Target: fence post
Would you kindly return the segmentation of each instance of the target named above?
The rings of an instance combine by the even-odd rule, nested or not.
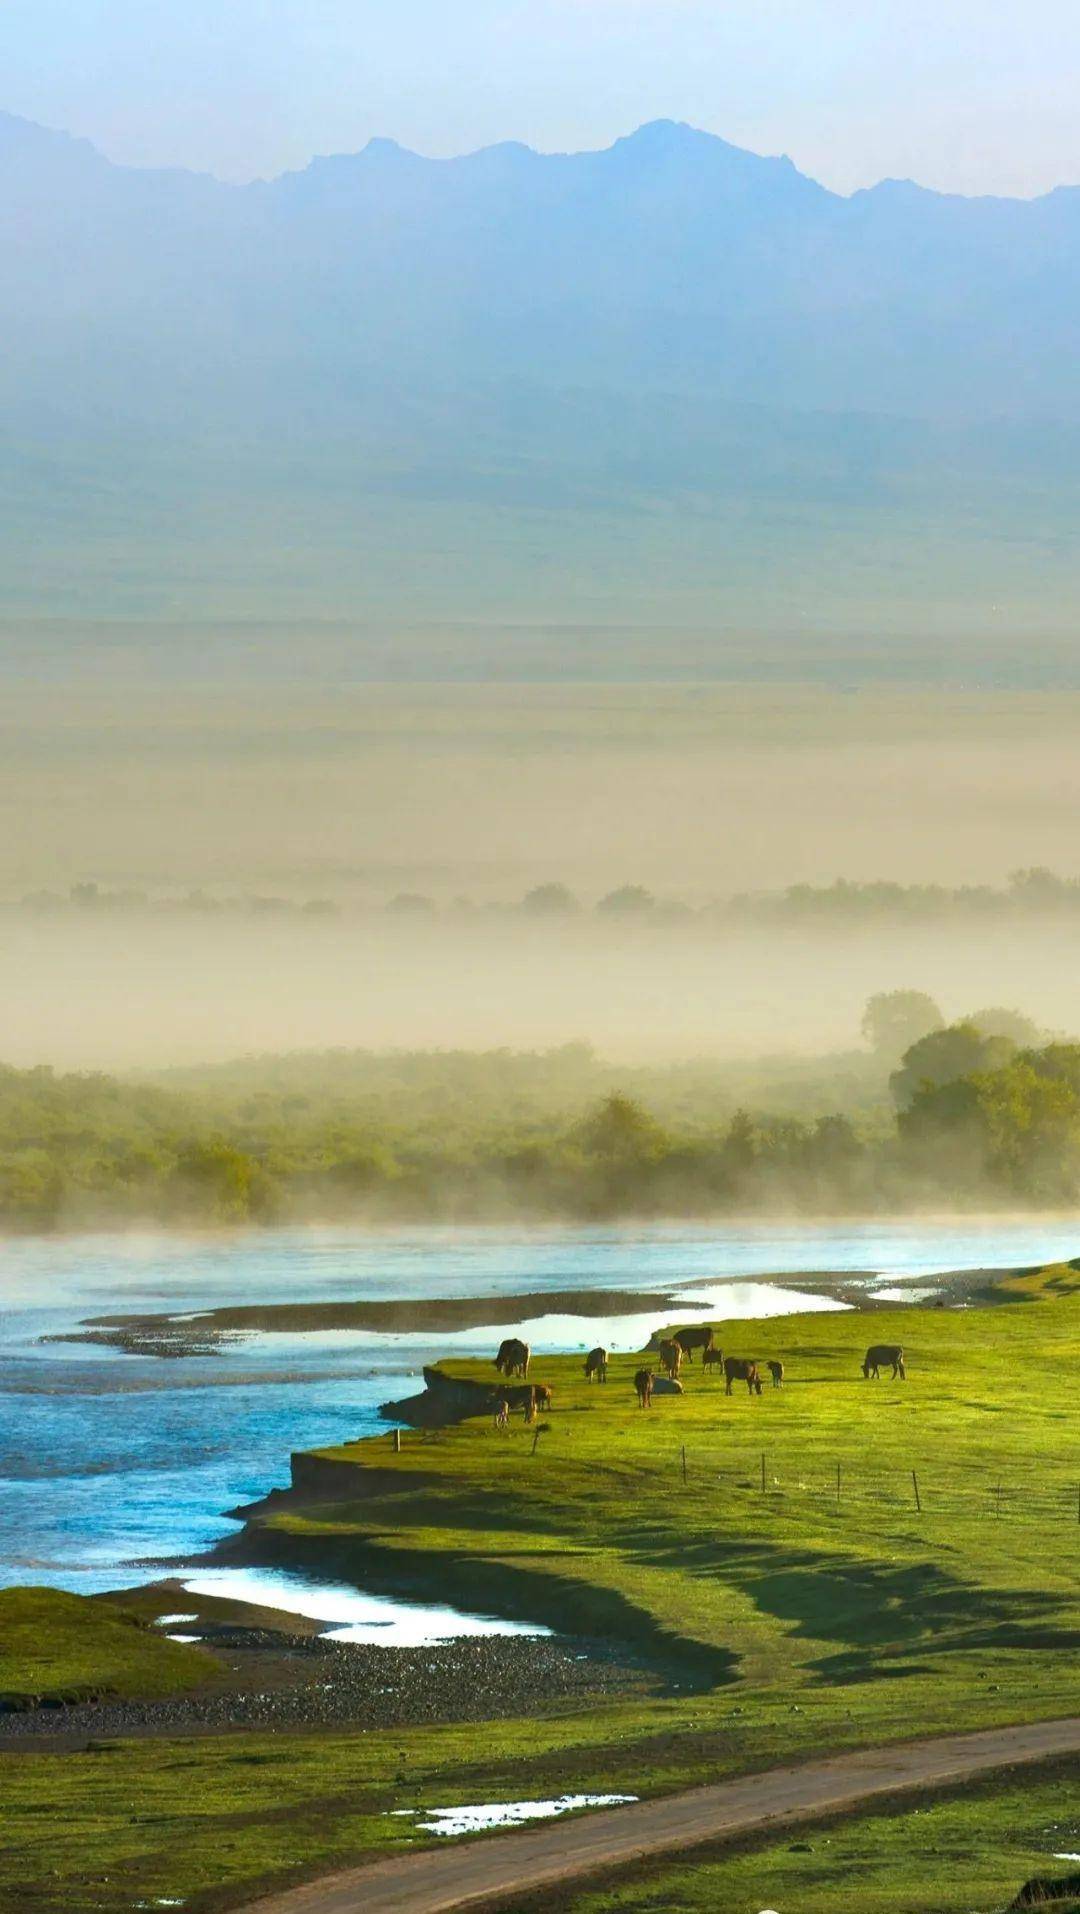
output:
[[[764,1452],[761,1456],[761,1492],[763,1496],[766,1492],[766,1458]]]
[[[914,1490],[917,1511],[921,1513],[921,1500],[917,1475],[914,1468],[911,1473]]]
[[[682,1477],[684,1484],[687,1482],[687,1470],[686,1449],[684,1444],[681,1450],[681,1457]]]
[[[395,1453],[401,1453],[401,1431],[398,1427],[393,1430],[393,1449]]]

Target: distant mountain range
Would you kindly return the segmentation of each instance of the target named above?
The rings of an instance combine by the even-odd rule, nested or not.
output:
[[[761,158],[681,124],[649,124],[604,152],[549,156],[509,143],[448,162],[423,159],[387,141],[243,188],[184,173],[115,167],[87,143],[0,115],[0,545],[8,616],[334,617],[349,620],[609,621],[795,631],[835,625],[966,630],[997,607],[1009,630],[1071,626],[1080,450],[1080,188],[1061,188],[1035,201],[967,200],[892,181],[844,199],[801,175],[787,159]]]

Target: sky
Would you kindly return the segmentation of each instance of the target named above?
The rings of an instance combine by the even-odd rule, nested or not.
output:
[[[686,120],[759,152],[787,152],[801,169],[841,192],[888,177],[911,177],[941,190],[1029,195],[1080,180],[1080,9],[1074,0],[618,0],[187,0],[4,0],[0,12],[0,108],[91,139],[114,160],[137,165],[182,165],[239,180],[301,167],[316,153],[358,150],[372,136],[392,137],[420,152],[444,156],[512,137],[549,152],[599,147],[655,117]]]

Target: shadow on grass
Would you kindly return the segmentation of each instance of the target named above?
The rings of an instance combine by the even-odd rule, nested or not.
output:
[[[807,1665],[827,1681],[843,1682],[902,1672],[891,1658],[916,1650],[921,1657],[976,1650],[1040,1651],[1074,1649],[1080,1644],[1079,1633],[1061,1625],[1060,1599],[1049,1594],[979,1588],[930,1563],[880,1564],[838,1562],[835,1556],[806,1549],[792,1549],[756,1539],[699,1545],[655,1554],[652,1565],[672,1567],[697,1576],[713,1576],[738,1588],[760,1611],[787,1625],[795,1640],[844,1644],[841,1652],[818,1658]]]

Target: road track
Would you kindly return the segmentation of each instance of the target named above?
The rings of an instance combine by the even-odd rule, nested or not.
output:
[[[250,1903],[252,1914],[448,1914],[448,1910],[493,1906],[645,1859],[860,1806],[878,1796],[949,1785],[1001,1768],[1080,1753],[1080,1716],[929,1739],[895,1743],[768,1771],[614,1809],[585,1813],[575,1819],[391,1857],[326,1876]]]

